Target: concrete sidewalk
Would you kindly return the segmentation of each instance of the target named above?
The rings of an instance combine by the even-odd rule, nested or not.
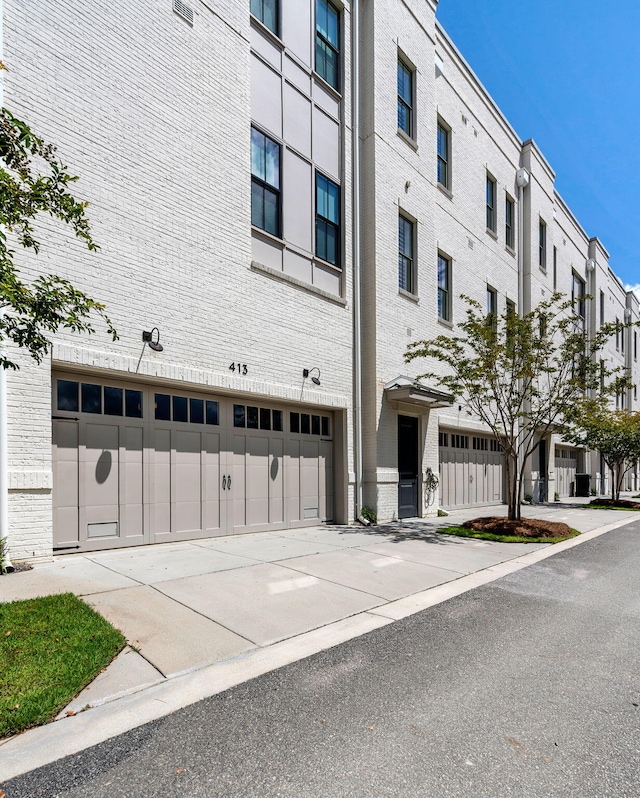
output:
[[[15,737],[0,746],[3,760],[12,759],[12,775],[51,761],[41,743],[56,733],[56,757],[82,748],[291,661],[296,660],[427,607],[597,535],[640,518],[635,512],[594,510],[575,502],[523,508],[523,515],[565,522],[588,535],[558,544],[504,544],[440,535],[437,529],[480,515],[504,515],[505,506],[451,512],[448,517],[365,528],[331,526],[207,539],[190,542],[58,557],[54,562],[0,580],[0,602],[68,591],[81,596],[123,632],[130,646],[60,714],[60,721]]]

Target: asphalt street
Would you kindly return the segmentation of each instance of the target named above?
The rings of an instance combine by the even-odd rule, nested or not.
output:
[[[281,669],[2,785],[7,798],[70,796],[87,798],[213,796],[228,798],[309,798],[402,796],[528,798],[564,796],[630,798],[640,797],[640,523],[630,524],[418,614]]]

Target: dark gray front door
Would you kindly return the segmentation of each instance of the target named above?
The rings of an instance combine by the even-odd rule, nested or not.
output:
[[[419,427],[417,418],[398,416],[398,466],[399,476],[398,499],[398,518],[416,517],[418,513],[418,487],[419,465]]]

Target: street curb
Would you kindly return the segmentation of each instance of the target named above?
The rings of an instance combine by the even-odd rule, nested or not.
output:
[[[2,778],[6,781],[85,749],[262,675],[340,644],[491,582],[638,520],[634,518],[626,518],[575,537],[468,575],[263,648],[251,650],[234,658],[174,677],[161,683],[17,735],[0,743],[0,757],[2,761]]]

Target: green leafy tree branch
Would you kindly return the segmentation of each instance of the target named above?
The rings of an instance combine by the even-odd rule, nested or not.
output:
[[[39,276],[30,284],[22,279],[14,262],[15,251],[10,248],[8,233],[25,249],[38,253],[41,246],[35,235],[34,222],[40,214],[45,213],[69,225],[77,237],[91,251],[97,250],[85,212],[88,203],[75,199],[68,188],[79,178],[69,173],[67,167],[58,160],[55,147],[34,134],[28,125],[14,116],[5,108],[0,113],[0,346],[9,341],[26,350],[37,362],[41,362],[50,349],[52,335],[62,327],[77,332],[94,333],[93,316],[101,317],[113,339],[117,340],[117,334],[102,304],[76,288],[67,279],[54,275]],[[3,347],[0,351],[0,368],[18,369],[18,366]],[[33,164],[40,164],[43,171],[38,171]]]

